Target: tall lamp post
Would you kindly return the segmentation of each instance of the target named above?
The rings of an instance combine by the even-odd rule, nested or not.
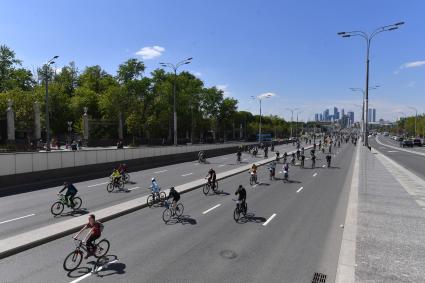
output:
[[[49,100],[48,91],[49,71],[49,67],[55,63],[55,59],[59,58],[59,56],[55,56],[45,63],[43,69],[44,69],[44,73],[43,73],[45,80],[45,109],[46,137],[46,151],[50,151],[51,150],[50,141],[50,133],[49,112]]]
[[[296,114],[297,118],[296,125],[296,138],[298,138],[298,115],[303,112],[302,109],[300,112],[299,110]]]
[[[352,92],[353,91],[358,91],[362,93],[363,94],[362,103],[362,131],[363,141],[365,141],[365,116],[364,118],[365,110],[365,93],[364,89],[360,88],[350,88]],[[369,90],[375,89],[379,88],[379,85],[377,85],[370,87]]]
[[[177,123],[176,102],[176,89],[177,71],[180,66],[191,63],[192,57],[191,57],[176,63],[178,64],[166,63],[158,63],[163,67],[167,67],[172,69],[174,73],[173,90],[173,114],[174,134],[174,145],[177,146]]]
[[[415,139],[417,136],[417,109],[414,107],[409,106],[407,107],[415,111]]]
[[[255,100],[259,100],[260,111],[259,128],[259,143],[261,143],[262,139],[262,106],[262,99],[267,98],[273,97],[271,93],[266,93],[262,95],[256,96],[251,96],[251,98]]]
[[[403,134],[405,138],[406,136],[406,119],[407,121],[406,117],[407,118],[405,113],[400,111],[398,113],[403,115],[404,116],[403,127]]]
[[[293,136],[293,115],[294,111],[298,110],[300,108],[285,108],[289,111],[291,111],[291,124],[290,133],[292,139]]]
[[[368,102],[369,98],[368,94],[369,90],[369,57],[371,41],[377,34],[387,31],[392,31],[397,29],[405,22],[399,22],[397,23],[377,28],[370,34],[362,31],[358,31],[340,32],[337,34],[345,38],[355,36],[359,36],[365,39],[366,43],[366,76],[365,97],[365,109],[369,109]],[[368,112],[366,112],[365,137],[365,146],[368,146]]]

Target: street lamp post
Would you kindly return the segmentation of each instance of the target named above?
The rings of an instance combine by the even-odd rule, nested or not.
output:
[[[55,60],[60,56],[55,56],[52,58],[44,64],[44,73],[43,73],[45,80],[45,116],[46,122],[45,120],[46,126],[46,151],[50,151],[51,150],[50,141],[50,133],[49,112],[49,100],[48,91],[49,71],[49,66],[55,63],[54,59]]]
[[[296,138],[298,138],[298,115],[303,112],[302,110],[300,111],[298,111],[296,115],[297,115],[296,130]]]
[[[369,105],[368,106],[369,95],[368,97],[369,87],[369,57],[371,40],[378,34],[382,32],[388,31],[392,31],[397,29],[405,22],[399,22],[397,23],[377,28],[370,35],[367,33],[362,31],[358,31],[340,32],[337,34],[345,38],[356,36],[360,36],[366,40],[366,76],[365,97],[365,109],[368,109]],[[365,146],[368,146],[368,112],[366,112],[365,134],[365,138],[364,140]]]
[[[360,88],[349,88],[353,91],[358,91],[362,93],[363,94],[362,103],[362,127],[361,125],[362,131],[363,141],[365,141],[365,116],[364,118],[365,110],[365,93],[364,89]],[[379,88],[379,85],[375,85],[375,86],[369,88],[369,90],[375,89]]]
[[[289,111],[291,111],[291,122],[290,135],[292,139],[293,136],[293,115],[294,111],[298,110],[300,108],[285,108]]]
[[[173,90],[173,114],[174,134],[174,145],[177,146],[177,123],[176,102],[176,89],[177,71],[180,66],[191,63],[192,57],[191,57],[176,63],[178,64],[166,63],[158,63],[163,67],[167,67],[172,69],[174,73]]]
[[[269,98],[273,96],[270,94],[265,94],[264,96],[260,95],[256,97],[252,96],[251,97],[252,99],[256,99],[259,100],[260,109],[259,126],[259,143],[261,143],[262,139],[262,99],[267,98]]]
[[[409,108],[415,111],[415,139],[417,136],[417,109],[414,107],[409,106]]]
[[[71,144],[72,140],[72,135],[71,137],[72,133],[72,126],[73,122],[71,121],[67,121],[68,128],[68,132],[69,136],[68,144]]]

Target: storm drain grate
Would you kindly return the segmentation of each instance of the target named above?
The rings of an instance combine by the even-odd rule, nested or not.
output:
[[[312,283],[325,283],[326,281],[326,279],[327,275],[320,273],[316,273],[318,272],[314,273],[314,277],[313,278]]]

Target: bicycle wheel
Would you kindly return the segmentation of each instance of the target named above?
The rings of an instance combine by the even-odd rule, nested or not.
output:
[[[176,207],[176,211],[175,212],[177,216],[178,217],[182,216],[184,211],[184,207],[182,203],[178,203]]]
[[[107,254],[108,250],[109,252],[110,245],[109,241],[105,239],[102,239],[102,240],[98,242],[96,246],[95,257],[98,258],[99,258]]]
[[[240,217],[240,212],[238,208],[236,207],[234,211],[233,216],[235,221],[238,222],[238,221]]]
[[[253,186],[254,180],[254,179],[251,175],[250,180],[249,182],[251,186],[252,184]]]
[[[152,207],[154,203],[154,199],[153,194],[150,194],[147,199],[147,203],[148,207]]]
[[[118,184],[118,186],[120,190],[124,189],[124,186],[125,184],[123,180],[120,180]]]
[[[112,182],[110,183],[108,183],[107,188],[106,188],[109,193],[110,193],[114,190],[114,186]]]
[[[164,192],[160,192],[160,196],[159,194],[160,198],[160,202],[162,203],[165,202],[166,198],[166,193]]]
[[[73,271],[77,269],[81,263],[83,256],[82,252],[78,250],[74,250],[76,251],[71,252],[65,259],[63,263],[63,268],[67,271]]]
[[[127,183],[130,181],[130,175],[128,173],[124,173],[123,176],[123,180],[126,184]]]
[[[168,208],[166,208],[163,212],[162,217],[164,222],[166,223],[170,221],[172,216],[172,213],[170,209]]]
[[[206,195],[208,195],[210,188],[209,184],[205,184],[203,187],[203,193]]]
[[[59,202],[55,202],[51,207],[51,213],[55,216],[59,215],[63,212],[64,208],[64,204],[63,203],[58,201]]]
[[[75,209],[79,209],[81,207],[82,203],[82,199],[80,197],[76,197],[73,199],[74,205],[73,209],[74,208]]]

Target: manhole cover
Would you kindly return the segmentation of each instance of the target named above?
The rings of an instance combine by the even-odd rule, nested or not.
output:
[[[326,279],[327,275],[321,273],[317,273],[317,271],[314,275],[312,282],[313,283],[325,283],[326,281]]]
[[[237,255],[234,251],[230,250],[224,250],[220,252],[220,255],[225,258],[229,259],[233,259],[237,257]]]

